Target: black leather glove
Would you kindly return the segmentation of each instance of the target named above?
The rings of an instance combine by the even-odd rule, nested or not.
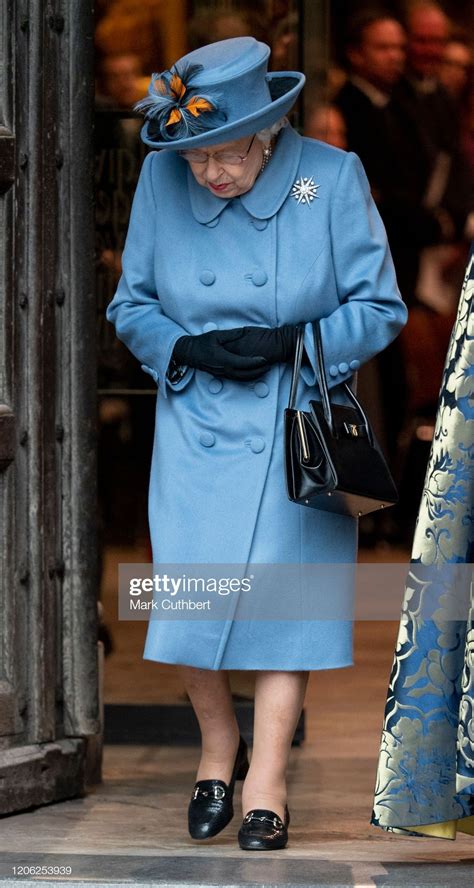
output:
[[[241,336],[229,342],[227,348],[237,355],[248,357],[258,355],[263,356],[269,364],[292,362],[295,354],[297,337],[297,325],[286,324],[275,328],[248,326],[241,328],[242,334]]]
[[[244,328],[234,328],[229,330],[215,330],[194,336],[186,335],[179,338],[175,344],[172,355],[173,362],[177,365],[184,365],[203,370],[216,376],[243,381],[256,379],[268,368],[269,363],[264,356],[256,353],[252,354],[241,354],[229,348],[230,344],[236,342],[242,335]]]

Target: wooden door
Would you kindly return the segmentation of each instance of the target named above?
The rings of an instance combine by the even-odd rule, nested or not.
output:
[[[0,399],[0,804],[0,814],[73,796],[84,791],[88,747],[100,730],[97,669],[96,477],[95,310],[93,291],[92,145],[92,4],[83,0],[0,0]]]

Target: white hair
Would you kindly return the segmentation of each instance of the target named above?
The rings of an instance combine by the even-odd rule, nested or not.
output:
[[[261,130],[256,133],[257,138],[261,141],[267,143],[271,140],[272,136],[276,135],[281,129],[287,126],[289,122],[286,117],[282,117],[277,121],[267,128]]]

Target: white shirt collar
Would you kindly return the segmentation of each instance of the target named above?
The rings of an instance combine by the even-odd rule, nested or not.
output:
[[[367,96],[373,105],[379,108],[384,108],[390,102],[390,96],[382,91],[366,80],[366,79],[354,74],[350,76],[350,81],[362,92]]]

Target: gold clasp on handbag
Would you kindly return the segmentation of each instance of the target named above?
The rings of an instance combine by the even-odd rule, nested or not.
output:
[[[304,421],[301,414],[301,411],[297,410],[296,413],[296,417],[299,435],[302,449],[303,457],[303,462],[308,462],[310,458],[310,455],[306,432],[304,425]]]
[[[348,422],[344,423],[347,433],[354,437],[358,437],[359,435],[359,430],[357,425],[352,423],[346,423]]]

